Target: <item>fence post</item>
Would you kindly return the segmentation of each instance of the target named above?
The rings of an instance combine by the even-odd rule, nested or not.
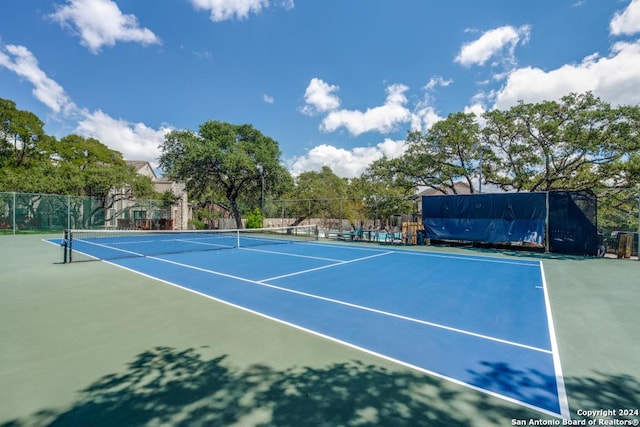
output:
[[[16,192],[14,192],[12,193],[13,201],[13,206],[12,219],[13,233],[15,236],[17,228],[16,227]]]
[[[71,196],[69,195],[67,195],[67,229],[70,230],[71,228]]]
[[[638,244],[637,251],[638,261],[640,261],[640,188],[638,188]]]
[[[550,196],[550,192],[548,191],[546,192],[545,205],[546,212],[545,221],[545,253],[550,253],[551,244],[550,239],[550,229],[549,224],[550,212],[549,214],[550,206],[550,202],[549,198]]]

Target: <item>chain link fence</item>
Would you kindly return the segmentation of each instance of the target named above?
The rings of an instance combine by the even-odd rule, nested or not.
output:
[[[59,195],[6,192],[0,193],[0,234],[8,234],[46,232],[55,232],[73,228],[78,229],[171,229],[177,228],[179,223],[175,221],[177,209],[159,200],[138,200],[130,199],[83,197]]]
[[[372,196],[369,200],[365,198],[298,199],[265,199],[263,204],[259,201],[239,201],[237,205],[245,228],[247,218],[254,214],[260,216],[263,227],[277,227],[301,225],[317,225],[320,230],[351,230],[355,228],[366,228],[379,229],[390,228],[395,226],[400,227],[402,222],[419,221],[418,205],[413,200],[400,202],[396,200],[390,201]],[[194,208],[194,218],[191,222],[197,228],[225,229],[238,228],[235,220],[229,210],[218,207],[207,209]]]
[[[639,246],[638,237],[640,230],[640,188],[623,188],[621,189],[609,189],[598,193],[598,227],[603,239],[603,245],[607,254],[614,254],[619,257],[627,258],[638,255]]]
[[[177,229],[186,228],[192,214],[184,214],[182,210],[158,200],[136,200],[128,198],[103,198],[8,192],[0,192],[0,234],[55,232],[67,229]],[[399,212],[386,206],[383,198],[372,197],[368,199],[347,198],[280,200],[268,199],[264,201],[263,226],[269,227],[310,224],[317,225],[321,233],[327,235],[339,235],[345,231],[362,230],[396,231],[405,223],[420,222],[419,207],[410,202]],[[640,188],[610,189],[597,193],[597,224],[607,254],[638,256],[638,247]],[[229,215],[220,213],[211,228],[236,228],[235,220]],[[260,211],[261,202],[241,204],[241,213],[243,218],[255,211]],[[620,254],[622,240],[629,247],[628,254]]]

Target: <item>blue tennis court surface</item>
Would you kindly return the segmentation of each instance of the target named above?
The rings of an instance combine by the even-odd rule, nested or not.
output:
[[[502,258],[477,257],[363,246],[351,246],[306,242],[225,250],[123,258],[109,261],[113,264],[290,325],[404,365],[549,414],[569,416],[542,266],[539,261]]]

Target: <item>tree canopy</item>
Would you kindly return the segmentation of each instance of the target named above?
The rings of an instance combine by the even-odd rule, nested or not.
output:
[[[484,177],[486,181],[505,190],[528,191],[571,190],[596,189],[615,186],[626,187],[639,184],[634,176],[635,164],[634,158],[640,153],[640,136],[638,130],[640,123],[640,109],[636,107],[613,107],[589,93],[579,95],[573,94],[564,97],[559,101],[548,101],[535,104],[520,103],[506,111],[493,110],[484,114],[486,124],[482,133],[482,144],[492,154],[484,160]]]
[[[537,103],[520,103],[507,110],[494,110],[486,112],[479,118],[471,113],[453,113],[425,132],[413,131],[408,133],[406,152],[397,159],[383,160],[384,168],[393,172],[398,178],[414,185],[433,188],[443,193],[457,193],[456,183],[463,181],[471,193],[480,188],[479,180],[505,191],[597,190],[610,187],[627,188],[639,185],[638,158],[640,154],[640,106],[612,106],[588,92],[583,94],[570,94],[557,101],[548,101]]]
[[[286,215],[296,218],[291,225],[298,225],[308,218],[314,217],[319,218],[342,218],[344,214],[344,200],[347,196],[348,180],[337,176],[328,166],[323,166],[320,171],[305,171],[295,178],[295,185],[285,195],[282,203],[286,203]]]
[[[265,190],[272,194],[277,194],[286,183],[287,171],[279,164],[280,151],[278,143],[257,130],[251,125],[236,125],[215,121],[208,121],[200,125],[198,133],[187,130],[175,131],[167,134],[161,147],[160,166],[168,177],[184,182],[191,198],[201,201],[206,205],[216,205],[228,211],[233,215],[238,228],[242,228],[242,221],[239,203],[243,200],[259,200],[262,182],[264,180]]]
[[[138,197],[147,197],[155,195],[151,180],[136,173],[134,169],[126,164],[120,152],[110,149],[98,140],[77,135],[68,135],[59,140],[45,133],[42,121],[33,113],[17,109],[16,104],[12,101],[0,98],[0,191],[10,191],[99,197],[102,201],[105,209],[121,198]],[[116,189],[126,189],[126,193],[122,191]]]
[[[406,180],[417,186],[425,186],[433,188],[443,193],[456,192],[455,182],[462,180],[468,184],[471,192],[475,191],[471,182],[478,172],[477,160],[479,151],[479,126],[473,113],[456,113],[450,115],[445,119],[434,124],[430,130],[426,132],[414,131],[410,132],[406,141],[408,146],[404,155],[390,164],[395,171]]]
[[[44,153],[41,149],[41,145],[46,138],[43,127],[44,123],[34,114],[30,112],[17,109],[16,105],[13,101],[0,98],[0,164],[3,168],[28,166],[35,161],[42,159]]]

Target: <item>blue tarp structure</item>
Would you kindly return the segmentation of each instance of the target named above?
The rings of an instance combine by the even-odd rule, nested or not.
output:
[[[548,249],[553,252],[584,254],[595,254],[597,250],[596,206],[595,197],[589,192],[534,192],[528,193],[473,194],[455,195],[422,196],[422,219],[427,237],[433,240],[447,240],[477,242],[504,245],[514,245]],[[549,240],[545,237],[549,232]]]

